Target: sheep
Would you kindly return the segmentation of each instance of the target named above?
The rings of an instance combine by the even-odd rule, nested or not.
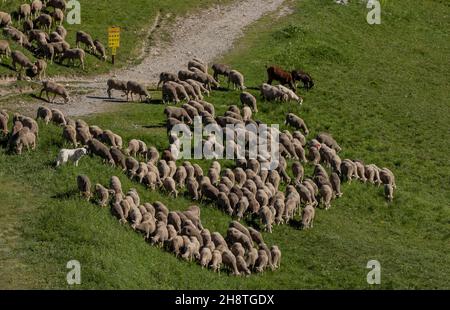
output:
[[[75,148],[76,146],[77,148],[78,144],[76,137],[76,133],[77,134],[76,130],[73,126],[69,125],[65,125],[63,131],[63,138],[68,141],[66,142],[72,143]]]
[[[272,245],[270,252],[271,250],[272,264],[273,268],[276,269],[280,268],[281,262],[281,252],[278,246],[274,245],[273,247]]]
[[[304,84],[304,88],[308,91],[309,90],[314,86],[314,82],[312,77],[307,73],[301,70],[295,70],[291,72],[291,75],[295,84],[295,81],[300,81]]]
[[[9,42],[5,40],[0,40],[0,62],[3,58],[4,55],[7,59],[9,58],[11,54],[11,50],[9,44]]]
[[[127,82],[125,81],[112,79],[108,79],[107,84],[107,93],[109,98],[113,97],[112,96],[112,90],[117,90],[121,91],[127,95],[128,93]]]
[[[199,185],[198,183],[194,177],[188,177],[187,179],[186,186],[189,194],[193,200],[198,200],[199,198]]]
[[[185,183],[187,176],[186,168],[183,166],[178,166],[174,175],[173,178],[181,189],[185,187]]]
[[[86,175],[78,175],[77,178],[77,182],[78,188],[82,197],[89,201],[92,195],[91,192],[91,183],[89,179]]]
[[[65,126],[67,123],[64,114],[60,110],[56,109],[51,109],[52,117],[51,121],[57,125]]]
[[[59,25],[60,26],[57,26],[55,30],[61,37],[61,38],[65,39],[67,35],[67,31],[63,26]]]
[[[82,31],[77,31],[76,36],[76,44],[77,48],[79,48],[81,43],[85,44],[85,45],[88,49],[94,53],[96,52],[96,48],[93,41],[91,36],[87,33]]]
[[[99,205],[102,207],[106,207],[109,199],[109,191],[105,187],[100,184],[96,184],[95,187],[95,191],[98,201]]]
[[[77,126],[76,129],[76,135],[77,141],[78,141],[83,145],[87,145],[89,140],[91,140],[92,137],[89,131],[89,129],[90,128],[81,126],[82,127]]]
[[[288,101],[288,96],[283,92],[279,89],[268,84],[262,84],[260,87],[260,91],[261,95],[265,100],[270,101]]]
[[[188,62],[188,70],[191,70],[195,68],[206,74],[208,73],[207,66],[202,63],[195,60],[192,60]]]
[[[53,7],[55,9],[59,9],[63,11],[67,10],[66,9],[66,1],[64,0],[48,0],[46,6],[49,7]]]
[[[243,106],[247,106],[251,108],[253,112],[257,113],[258,111],[257,106],[257,102],[255,97],[251,94],[247,92],[242,92],[240,95],[240,100]]]
[[[178,97],[177,90],[174,84],[166,83],[164,83],[162,87],[162,99],[164,104],[168,102],[173,102],[177,105],[180,101]]]
[[[305,135],[309,135],[309,131],[303,119],[292,113],[288,113],[290,114],[287,114],[285,122],[286,125],[289,125],[295,128],[303,131]]]
[[[219,81],[219,75],[224,75],[222,76],[228,77],[230,73],[231,69],[228,65],[222,64],[213,64],[212,66],[213,74],[213,78],[217,81]]]
[[[154,235],[151,239],[151,243],[154,244],[155,244],[159,247],[161,247],[166,240],[168,240],[168,232],[167,227],[165,223],[160,221],[160,222],[157,223],[156,228]]]
[[[386,184],[391,185],[395,190],[396,188],[395,177],[391,170],[390,170],[387,168],[382,168],[379,172],[380,180],[381,178],[382,183],[386,185]]]
[[[330,176],[330,182],[337,198],[341,197],[343,194],[341,191],[341,182],[340,178],[338,174],[334,172],[332,172],[332,174]]]
[[[23,128],[19,130],[18,131],[17,133],[12,135],[10,140],[9,142],[10,148],[14,148],[15,152],[20,155],[24,146],[29,150],[30,150],[30,148],[35,151],[36,145],[36,135],[27,127],[23,126]]]
[[[202,267],[203,268],[207,268],[210,263],[212,259],[212,253],[210,249],[206,247],[203,247],[200,252],[200,264]]]
[[[45,30],[50,30],[52,26],[52,18],[50,15],[46,14],[41,14],[36,18],[35,23],[35,25],[38,25]]]
[[[91,153],[100,157],[105,161],[107,161],[109,164],[114,165],[115,163],[113,158],[112,157],[108,147],[96,139],[92,139],[87,142],[87,144]]]
[[[133,140],[130,140],[128,146],[124,151],[126,155],[130,155],[135,157],[139,154],[140,148],[140,144],[139,140],[135,139],[131,139]]]
[[[179,120],[187,124],[192,124],[192,120],[188,113],[185,109],[181,108],[173,107],[166,107],[164,110],[164,114],[165,114],[167,118],[174,118]]]
[[[79,60],[81,68],[84,70],[85,68],[84,64],[85,58],[85,51],[79,48],[75,48],[73,49],[69,49],[65,50],[60,60],[61,64],[67,59],[68,61],[73,63],[74,66],[75,64],[75,60]]]
[[[392,184],[388,183],[387,183],[385,184],[384,185],[384,194],[387,201],[392,202],[394,198],[394,186]]]
[[[331,206],[331,201],[333,194],[333,190],[331,186],[327,185],[322,185],[324,186],[321,186],[319,191],[320,197],[320,199],[325,207],[325,210],[328,210]]]
[[[191,79],[189,79],[185,81],[181,81],[177,82],[185,86],[185,89],[191,91],[189,92],[193,92],[191,95],[193,98],[202,100],[204,99],[203,94],[203,90],[205,90],[200,83]]]
[[[245,260],[243,256],[236,256],[236,262],[237,268],[240,273],[240,274],[244,274],[249,275],[251,274],[251,272],[248,268],[247,262]]]
[[[350,160],[346,159],[342,161],[341,166],[341,175],[347,179],[348,183],[351,183],[351,181],[353,177],[356,172],[356,167],[354,163]]]
[[[51,103],[53,103],[57,95],[62,97],[63,98],[65,103],[67,103],[70,101],[70,97],[64,86],[58,84],[50,81],[45,81],[41,83],[43,83],[43,87],[40,93],[39,97],[42,98],[42,94],[45,90],[47,98],[47,100]],[[50,93],[54,94],[54,96],[51,101],[50,99],[49,94]]]
[[[40,13],[43,8],[43,4],[42,1],[38,0],[33,0],[31,4],[31,13],[35,16],[33,17],[37,17]]]
[[[331,148],[337,152],[339,152],[342,150],[338,143],[336,141],[330,134],[326,133],[319,133],[321,134],[317,135],[316,140],[326,145]]]
[[[299,103],[299,105],[302,105],[303,103],[303,98],[297,95],[291,90],[282,85],[277,85],[276,87],[283,93],[287,96],[284,98],[288,100],[287,101],[291,100]]]
[[[225,266],[232,272],[232,274],[237,276],[241,274],[240,273],[237,267],[236,258],[230,250],[225,250],[222,254],[222,261]]]
[[[128,175],[129,173],[130,178],[134,178],[139,168],[139,162],[135,159],[132,157],[127,157],[125,160],[125,164]]]
[[[176,74],[171,73],[167,72],[163,72],[160,74],[160,78],[159,81],[157,85],[157,89],[159,89],[160,85],[166,83],[164,82],[170,81],[179,82],[179,80]]]
[[[106,49],[102,43],[97,39],[93,42],[97,52],[99,53],[99,57],[104,61],[106,61],[107,60]]]
[[[252,240],[248,235],[233,227],[229,227],[227,231],[227,235],[226,240],[227,240],[229,244],[233,244],[237,242],[241,243],[244,247],[247,250],[252,248],[253,244],[252,245]]]
[[[16,50],[11,53],[12,63],[12,65],[15,71],[17,71],[16,65],[18,64],[20,66],[20,70],[18,72],[19,77],[20,77],[24,68],[31,68],[33,74],[37,74],[37,67],[21,52]]]
[[[11,15],[8,13],[0,11],[0,27],[5,27],[9,26],[12,22]]]
[[[78,163],[81,158],[87,154],[87,150],[84,148],[81,148],[77,149],[72,149],[74,150],[66,149],[61,149],[58,155],[56,162],[56,167],[58,167],[61,165],[65,164],[69,161],[73,162],[75,166],[78,166]]]
[[[172,87],[172,90],[175,89],[177,96],[177,98],[181,98],[184,100],[189,101],[190,99],[190,98],[183,85],[180,84],[172,81],[169,81],[164,84],[168,86],[166,87]],[[165,87],[163,85],[163,93],[164,91]]]
[[[7,136],[8,134],[8,119],[5,115],[1,114],[0,115],[0,132],[3,136]]]
[[[42,119],[45,123],[47,126],[48,124],[52,118],[52,112],[49,108],[43,107],[42,106],[38,108],[37,113],[36,119]]]
[[[269,259],[266,251],[261,249],[258,252],[258,257],[255,264],[256,268],[255,269],[257,273],[262,273],[267,266],[269,262]]]
[[[215,115],[215,110],[214,105],[206,101],[201,100],[197,101],[202,105],[205,110],[210,113],[210,115],[214,117]]]
[[[268,233],[272,233],[272,225],[275,219],[274,218],[275,215],[271,212],[270,208],[266,206],[262,206],[260,210],[259,211],[259,215],[263,224],[264,228],[264,230],[270,232]]]
[[[210,266],[213,271],[216,272],[220,272],[221,267],[222,263],[222,255],[220,251],[216,250],[215,250],[213,251],[212,252],[212,257],[210,262]]]
[[[186,79],[185,81],[189,83],[194,88],[197,93],[198,97],[202,100],[203,100],[203,94],[207,94],[205,95],[209,97],[210,95],[210,91],[200,82],[196,80],[190,79]]]
[[[168,193],[170,196],[170,194],[174,194],[175,198],[178,197],[178,192],[176,189],[176,184],[172,177],[168,177],[163,180],[163,185],[165,189]]]
[[[29,20],[31,17],[31,6],[28,4],[21,4],[18,11],[18,22],[20,23],[22,16],[25,20]]]
[[[131,100],[134,101],[133,98],[133,94],[138,94],[142,103],[143,99],[141,98],[145,97],[146,102],[151,100],[151,96],[150,95],[146,89],[146,87],[139,83],[134,81],[128,81],[127,84],[127,102],[129,99],[129,95],[131,95]]]
[[[56,25],[58,22],[61,27],[63,20],[64,22],[64,12],[60,9],[56,8],[58,9],[55,9],[52,15],[52,16]]]
[[[313,206],[308,205],[303,209],[302,214],[301,228],[304,229],[313,228],[313,224],[315,215],[315,210]]]
[[[232,83],[234,89],[238,88],[239,89],[242,91],[246,89],[246,88],[244,85],[244,77],[241,73],[236,70],[232,70],[229,72],[228,79],[228,88],[230,88],[230,83]]]
[[[47,75],[46,76],[47,63],[42,59],[38,59],[34,64],[37,70],[36,72],[39,80],[42,80],[43,76],[45,79]]]

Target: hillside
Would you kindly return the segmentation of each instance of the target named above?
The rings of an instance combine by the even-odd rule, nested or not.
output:
[[[272,234],[263,233],[268,243],[279,245],[283,256],[280,270],[247,277],[235,277],[222,273],[218,275],[195,264],[182,261],[156,247],[150,246],[128,227],[120,225],[107,209],[102,209],[80,199],[76,191],[76,175],[87,174],[93,183],[107,183],[111,175],[119,175],[125,190],[136,187],[144,201],[161,200],[173,210],[187,209],[193,202],[183,197],[175,199],[161,193],[146,191],[143,186],[129,180],[120,170],[103,165],[96,157],[84,157],[78,168],[70,165],[56,170],[52,164],[63,143],[59,126],[39,124],[41,129],[37,151],[17,156],[0,149],[0,288],[71,288],[66,283],[66,261],[78,259],[83,267],[81,289],[202,289],[368,289],[366,262],[376,258],[382,265],[382,289],[449,289],[450,225],[449,102],[450,7],[447,1],[387,1],[382,8],[382,25],[367,25],[365,18],[368,10],[356,0],[347,6],[334,5],[333,1],[302,0],[292,1],[293,13],[280,19],[268,15],[244,30],[245,34],[221,60],[244,73],[250,92],[257,95],[256,87],[266,80],[265,65],[276,64],[288,68],[302,68],[313,75],[317,86],[309,92],[300,91],[305,100],[302,107],[293,103],[275,104],[258,99],[259,111],[256,117],[267,124],[283,124],[286,113],[292,112],[301,116],[311,129],[310,138],[323,131],[330,132],[343,147],[341,158],[360,159],[392,170],[396,176],[397,188],[392,204],[385,201],[382,187],[356,182],[343,185],[344,197],[333,201],[331,210],[318,210],[313,230],[302,231],[288,225],[276,226]],[[118,132],[127,141],[137,137],[162,151],[168,144],[164,123],[163,105],[131,103],[112,107],[111,111],[81,117],[89,123]],[[128,8],[140,8],[125,12],[122,1],[81,1],[87,12],[83,26],[100,36],[105,26],[136,13],[136,19],[127,27],[140,32],[159,8],[184,13],[199,1],[152,1],[152,5],[142,5],[145,1],[126,1]],[[212,205],[201,205],[203,225],[210,230],[225,233],[231,218]],[[239,103],[239,91],[214,91],[209,100],[215,105],[217,114],[223,114],[230,104]],[[17,109],[36,108],[42,103],[26,94],[0,101],[0,107],[22,102]],[[122,49],[132,48],[136,41],[127,36]],[[106,72],[110,66],[101,66],[90,73]],[[210,162],[200,161],[202,168],[209,167]],[[49,74],[61,73],[56,65]],[[123,64],[129,55],[121,54]],[[311,174],[312,167],[308,165],[307,174]],[[224,167],[233,167],[227,161]]]

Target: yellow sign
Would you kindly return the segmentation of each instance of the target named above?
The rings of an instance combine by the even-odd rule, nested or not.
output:
[[[108,32],[108,39],[109,47],[112,48],[113,52],[113,56],[114,54],[115,56],[116,48],[120,47],[120,27],[109,27]]]

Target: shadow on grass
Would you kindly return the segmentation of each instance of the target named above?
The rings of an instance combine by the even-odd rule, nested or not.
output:
[[[79,197],[80,194],[79,193],[76,189],[73,189],[66,192],[60,193],[59,193],[50,197],[53,199],[62,200],[68,200],[74,198]]]

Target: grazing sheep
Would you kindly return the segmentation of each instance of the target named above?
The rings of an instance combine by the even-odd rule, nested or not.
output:
[[[67,103],[71,100],[68,93],[64,87],[64,86],[58,84],[50,81],[44,81],[43,83],[43,87],[40,93],[39,97],[42,98],[42,93],[45,91],[47,98],[47,100],[51,103],[53,103],[57,95],[62,97],[63,98],[65,103]],[[51,101],[50,99],[49,94],[50,93],[54,94],[54,96]]]
[[[106,61],[107,60],[106,49],[102,43],[97,39],[95,40],[94,41],[94,45],[96,49],[96,50],[99,54],[100,58],[104,61]]]
[[[75,65],[75,60],[78,60],[80,63],[80,65],[83,70],[85,69],[84,63],[85,57],[85,51],[79,48],[76,48],[72,49],[66,49],[60,59],[61,65],[66,60],[68,60],[68,62],[72,62],[73,65]]]
[[[221,267],[222,263],[222,255],[220,251],[216,250],[215,249],[212,253],[212,257],[210,262],[210,266],[213,271],[216,272],[220,272]]]
[[[180,101],[178,97],[177,90],[174,84],[166,83],[164,83],[162,89],[162,99],[164,104],[168,103],[169,102],[173,102],[177,105]]]
[[[295,182],[297,183],[299,182],[300,184],[303,180],[304,174],[304,169],[302,165],[298,162],[294,162],[292,166],[292,171],[295,178]]]
[[[188,70],[195,71],[195,69],[197,69],[201,71],[203,73],[208,74],[207,66],[202,63],[195,60],[193,60],[188,62]]]
[[[113,159],[108,147],[101,142],[96,139],[92,139],[86,142],[91,153],[100,157],[105,161],[112,165],[116,164],[115,163]]]
[[[199,198],[199,185],[195,178],[193,177],[188,177],[186,184],[187,189],[189,194],[193,200],[198,200]]]
[[[261,249],[258,252],[258,257],[255,264],[256,268],[255,269],[257,273],[262,273],[267,267],[269,262],[269,258],[266,251]]]
[[[390,170],[387,168],[382,168],[379,172],[380,180],[381,178],[382,183],[386,185],[386,184],[391,185],[395,190],[396,188],[395,177],[391,170]]]
[[[43,5],[42,1],[38,0],[33,0],[31,4],[31,13],[36,17],[40,14],[42,9],[43,9]]]
[[[31,6],[28,4],[21,4],[18,11],[18,20],[19,24],[21,22],[21,18],[23,18],[26,20],[30,19],[31,17]]]
[[[37,73],[36,71],[39,80],[42,80],[43,76],[45,79],[47,75],[46,76],[47,63],[42,59],[38,59],[34,64],[37,70]]]
[[[20,77],[24,68],[31,68],[33,74],[37,74],[37,67],[21,52],[16,50],[11,53],[12,63],[12,65],[15,71],[17,71],[17,67],[16,69],[17,64],[19,65],[20,69],[18,72],[19,77]]]
[[[282,85],[277,85],[276,87],[283,93],[287,96],[284,98],[288,100],[287,101],[291,100],[299,103],[299,105],[302,105],[303,101],[303,98],[297,95],[291,90]]]
[[[269,207],[263,205],[259,211],[259,215],[263,224],[264,228],[264,230],[270,232],[268,233],[272,233],[272,225],[274,222],[274,215],[271,211]]]
[[[292,77],[294,81],[300,81],[304,84],[304,88],[307,90],[309,90],[314,86],[314,82],[312,77],[307,73],[301,70],[295,70],[291,72]]]
[[[276,269],[280,268],[281,262],[281,252],[277,245],[275,245],[271,247],[271,251],[272,263],[273,268]]]
[[[326,133],[320,133],[316,138],[317,141],[326,145],[331,148],[337,152],[339,152],[342,150],[338,143],[336,141],[330,134]]]
[[[289,125],[297,129],[302,130],[307,136],[309,133],[309,131],[303,119],[292,113],[288,113],[286,117],[285,124]]]
[[[0,10],[0,27],[5,27],[9,26],[12,22],[11,15],[5,12],[1,12]]]
[[[180,98],[189,102],[190,98],[184,86],[178,83],[171,81],[169,81],[165,83],[166,86],[166,83],[168,87],[172,87],[172,89],[175,89],[177,96],[177,98]],[[163,85],[163,93],[164,91],[165,87]]]
[[[276,87],[272,86],[268,84],[262,84],[260,88],[260,92],[262,97],[267,101],[288,101],[288,95],[287,95],[279,89]]]
[[[232,273],[232,274],[237,276],[241,274],[240,273],[237,267],[236,258],[230,250],[225,250],[222,254],[222,261],[226,268],[227,267]]]
[[[160,78],[159,81],[157,85],[157,88],[158,90],[161,84],[166,82],[169,81],[179,82],[178,76],[175,74],[167,72],[163,72],[160,74]]]
[[[10,139],[9,144],[10,148],[14,148],[15,152],[20,155],[24,146],[26,147],[29,152],[30,148],[35,151],[36,145],[36,135],[27,127],[23,126],[23,128],[22,128],[15,133],[13,130],[13,134]]]
[[[271,85],[274,80],[279,82],[282,85],[288,85],[295,93],[296,89],[296,88],[294,80],[291,73],[288,72],[279,67],[275,66],[267,67],[266,65],[268,77],[268,81],[267,84]]]
[[[4,55],[7,59],[9,58],[11,54],[11,50],[9,44],[9,42],[5,40],[0,40],[0,62],[3,58]]]
[[[77,48],[79,48],[81,43],[85,44],[85,45],[88,49],[94,53],[96,52],[96,48],[93,41],[91,36],[87,33],[82,31],[77,31],[76,36],[76,44]]]
[[[351,183],[351,181],[356,172],[356,167],[354,163],[350,160],[346,159],[342,161],[341,166],[341,175],[347,179],[348,183]]]
[[[108,203],[109,199],[109,191],[105,187],[100,184],[96,184],[95,187],[95,191],[98,201],[99,205],[102,207],[106,207]]]
[[[330,182],[337,198],[341,197],[343,194],[341,191],[341,181],[339,176],[337,173],[333,172],[330,176]]]
[[[229,73],[228,78],[228,88],[230,88],[230,84],[231,82],[233,86],[233,90],[237,88],[242,91],[246,89],[246,88],[244,85],[244,76],[239,72],[235,70],[231,70]]]
[[[50,30],[52,26],[52,20],[53,20],[51,16],[47,14],[41,14],[36,18],[35,23],[35,25],[39,25],[39,27],[45,30],[50,31]]]
[[[255,97],[251,94],[247,92],[242,92],[240,95],[240,100],[242,104],[242,105],[247,106],[251,108],[253,112],[257,113],[258,111],[257,105],[257,101]]]
[[[236,256],[236,262],[237,268],[240,273],[240,274],[244,274],[249,275],[251,274],[251,272],[248,268],[247,262],[245,260],[243,256]]]
[[[227,77],[229,76],[231,69],[228,65],[222,64],[213,64],[212,66],[213,74],[213,78],[217,81],[219,81],[219,75],[221,75]]]
[[[69,161],[73,162],[75,166],[78,166],[78,163],[81,158],[87,154],[87,150],[84,148],[81,148],[77,149],[72,149],[74,150],[64,149],[60,150],[58,157],[56,161],[56,167],[58,167],[61,165],[65,164]]]
[[[52,118],[52,111],[48,108],[40,106],[37,111],[37,115],[36,119],[42,119],[48,126],[48,124]]]
[[[63,138],[70,143],[72,143],[75,148],[76,146],[77,148],[78,144],[76,137],[77,133],[75,128],[73,126],[69,125],[65,125],[63,131]]]
[[[63,26],[59,25],[60,26],[57,26],[55,30],[61,37],[61,38],[65,39],[67,35],[67,31]]]
[[[174,194],[175,198],[178,196],[178,192],[176,189],[176,184],[172,177],[168,177],[163,180],[163,184],[164,188],[168,193],[170,196],[170,194]]]
[[[55,9],[52,15],[53,18],[55,23],[59,23],[59,26],[61,26],[64,20],[64,12],[60,9],[56,8],[58,9]]]
[[[88,200],[90,199],[92,195],[91,192],[91,183],[89,179],[86,175],[79,175],[77,178],[77,182],[78,188],[80,192],[81,196]]]
[[[320,199],[325,207],[325,210],[328,210],[331,206],[331,202],[333,195],[333,190],[331,186],[325,184],[321,186],[319,190]]]
[[[212,253],[210,249],[206,247],[203,247],[200,252],[200,264],[202,267],[203,268],[207,268],[210,263],[212,259]]]
[[[315,210],[313,206],[309,205],[308,205],[303,209],[302,214],[302,218],[301,227],[302,229],[313,228],[313,224],[315,215]]]
[[[155,234],[154,235],[151,239],[151,243],[154,244],[155,244],[159,247],[163,247],[162,246],[167,239],[168,241],[168,232],[167,228],[166,223],[159,221],[156,226]]]
[[[128,92],[127,83],[126,81],[117,80],[113,79],[108,79],[107,84],[108,87],[107,90],[108,97],[111,98],[112,96],[112,90],[117,90],[121,91],[126,95],[128,96]]]
[[[392,202],[394,198],[394,188],[392,184],[384,184],[384,194],[386,199],[390,202]]]
[[[151,100],[151,96],[150,95],[146,89],[146,87],[139,83],[134,81],[128,81],[127,84],[127,102],[129,99],[129,95],[131,95],[131,100],[134,101],[133,96],[133,94],[138,94],[142,103],[143,99],[142,100],[143,96],[147,102]]]

